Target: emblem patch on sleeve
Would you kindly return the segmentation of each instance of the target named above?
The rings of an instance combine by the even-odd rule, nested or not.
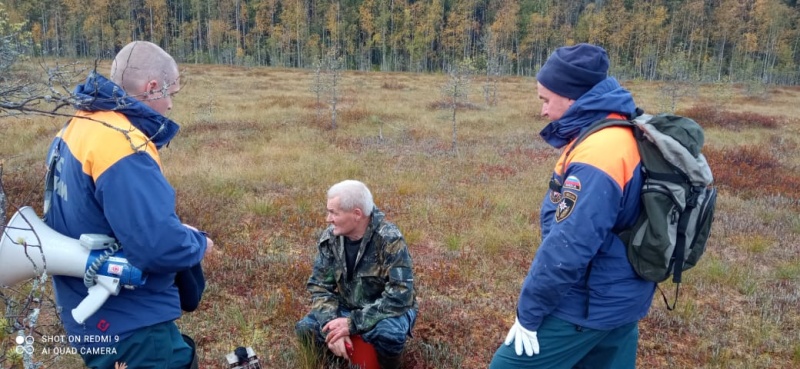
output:
[[[568,191],[564,191],[562,195],[562,200],[557,204],[556,208],[555,217],[556,222],[560,222],[567,218],[572,212],[575,207],[578,197],[576,194]]]
[[[561,199],[561,194],[562,186],[559,181],[554,175],[551,179],[549,183],[549,198],[552,203],[558,203]]]
[[[556,203],[560,202],[562,197],[560,192],[558,192],[554,190],[549,190],[550,192],[549,198],[552,203]]]
[[[563,188],[570,189],[577,191],[581,191],[581,183],[579,179],[575,176],[571,175],[566,178]]]

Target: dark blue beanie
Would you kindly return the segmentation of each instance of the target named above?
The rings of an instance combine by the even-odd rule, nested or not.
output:
[[[576,100],[600,82],[606,79],[609,62],[606,51],[602,47],[584,43],[572,46],[562,47],[555,50],[538,72],[536,77],[538,82],[551,91],[561,96]]]

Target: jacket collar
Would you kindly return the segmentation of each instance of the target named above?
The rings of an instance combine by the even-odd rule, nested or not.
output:
[[[550,145],[557,148],[561,148],[578,136],[581,131],[593,123],[605,118],[611,114],[617,113],[629,119],[635,115],[636,106],[630,92],[620,86],[616,79],[610,77],[599,83],[573,103],[560,119],[551,122],[540,132],[540,136]]]
[[[78,110],[91,112],[98,111],[116,111],[126,116],[133,126],[142,131],[155,145],[159,149],[170,142],[178,132],[180,127],[177,123],[162,115],[135,98],[125,93],[122,88],[98,73],[94,70],[87,78],[85,82],[75,87],[74,94],[78,99],[72,105]]]

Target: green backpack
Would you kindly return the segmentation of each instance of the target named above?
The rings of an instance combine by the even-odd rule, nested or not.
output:
[[[692,119],[675,115],[661,114],[655,116],[642,114],[633,120],[606,119],[594,123],[577,138],[570,151],[592,133],[610,126],[631,126],[638,145],[644,178],[641,193],[641,212],[633,227],[618,234],[627,247],[627,256],[635,271],[644,279],[655,282],[665,281],[671,276],[676,286],[675,303],[670,307],[662,290],[662,295],[669,311],[674,309],[678,295],[678,288],[682,278],[682,272],[695,266],[704,253],[713,220],[717,193],[716,188],[712,186],[713,176],[706,160],[701,152],[704,142],[704,133],[702,127]]]

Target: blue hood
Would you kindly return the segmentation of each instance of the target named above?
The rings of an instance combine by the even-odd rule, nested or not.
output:
[[[560,119],[550,122],[540,133],[541,137],[549,144],[557,148],[561,148],[577,137],[582,130],[597,121],[604,119],[613,113],[624,115],[630,119],[635,115],[636,105],[630,92],[620,86],[614,77],[609,77],[599,83],[573,103]]]
[[[73,93],[78,99],[73,105],[77,110],[92,112],[97,111],[115,111],[125,115],[133,125],[151,139],[158,149],[167,144],[179,132],[179,125],[173,121],[157,112],[132,96],[126,94],[122,88],[93,70],[83,84],[76,86]]]

